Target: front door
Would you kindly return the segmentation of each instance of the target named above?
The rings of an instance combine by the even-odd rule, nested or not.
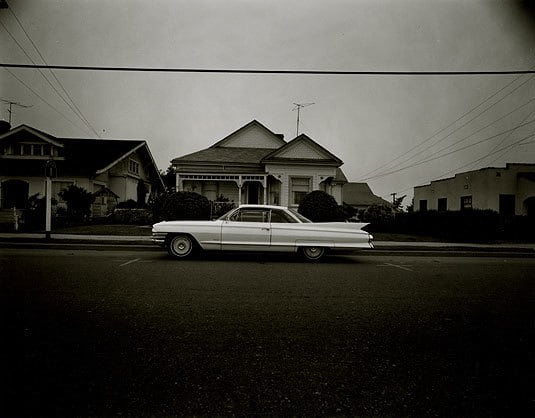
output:
[[[247,199],[247,203],[250,204],[259,204],[260,184],[256,182],[249,182],[247,186],[248,194]]]
[[[20,180],[7,180],[1,183],[1,208],[6,209],[10,209],[14,207],[19,209],[23,209],[26,205],[28,200],[29,186],[27,182]]]
[[[271,238],[271,232],[269,218],[269,210],[258,208],[242,208],[233,213],[231,217],[222,223],[221,239],[222,249],[242,251],[266,250],[270,246]]]

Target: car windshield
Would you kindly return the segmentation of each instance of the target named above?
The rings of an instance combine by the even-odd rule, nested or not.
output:
[[[296,210],[292,208],[289,208],[289,211],[294,215],[303,223],[312,223],[312,221],[302,215]]]
[[[232,209],[225,213],[223,215],[216,219],[217,220],[225,220],[232,212],[236,210],[236,208],[232,208]]]

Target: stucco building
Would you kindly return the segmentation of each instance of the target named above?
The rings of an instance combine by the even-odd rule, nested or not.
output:
[[[529,163],[509,163],[504,167],[490,167],[457,174],[451,178],[434,181],[427,185],[419,186],[414,188],[414,211],[436,210],[441,211],[449,210],[454,211],[468,209],[490,209],[507,216],[518,215],[524,215],[535,216],[535,164]]]
[[[193,191],[203,195],[213,202],[221,196],[237,204],[251,204],[262,203],[296,207],[304,195],[314,190],[322,190],[333,196],[340,205],[342,201],[342,187],[347,181],[339,167],[344,163],[339,158],[307,136],[302,134],[288,142],[284,141],[284,136],[273,132],[258,121],[254,120],[205,149],[173,159],[172,164],[176,174],[176,189],[180,191]]]

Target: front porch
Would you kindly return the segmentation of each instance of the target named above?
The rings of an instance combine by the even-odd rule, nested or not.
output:
[[[176,191],[190,191],[198,193],[204,196],[211,201],[215,201],[222,197],[227,199],[232,203],[239,205],[244,204],[267,204],[280,205],[280,181],[268,174],[213,174],[177,173],[176,180]]]

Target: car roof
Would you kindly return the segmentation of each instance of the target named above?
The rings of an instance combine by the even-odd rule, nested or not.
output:
[[[268,209],[281,209],[286,210],[289,208],[282,206],[273,205],[253,204],[243,204],[238,207],[240,208],[249,208]]]

